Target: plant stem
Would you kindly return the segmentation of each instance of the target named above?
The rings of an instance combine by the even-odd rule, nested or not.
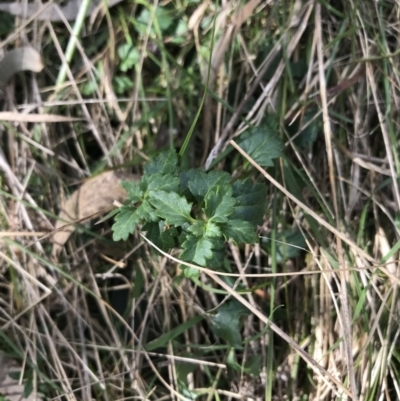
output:
[[[56,88],[59,88],[64,82],[66,78],[67,72],[67,65],[69,65],[72,59],[75,52],[76,46],[77,41],[82,29],[83,25],[91,0],[83,0],[73,27],[72,34],[70,37],[65,54],[65,61],[62,65],[57,78],[56,84]]]

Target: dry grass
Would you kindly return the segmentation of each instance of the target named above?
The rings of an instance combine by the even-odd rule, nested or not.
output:
[[[12,122],[0,120],[0,351],[19,361],[27,373],[30,384],[46,398],[68,400],[171,399],[228,400],[243,399],[262,400],[394,400],[400,398],[398,266],[400,193],[399,188],[399,67],[399,4],[394,1],[349,1],[284,1],[203,3],[188,2],[140,4],[126,1],[86,18],[82,25],[17,17],[14,25],[0,30],[0,52],[28,43],[42,53],[45,69],[38,75],[18,75],[7,86],[0,110],[15,113]],[[271,204],[260,232],[262,246],[226,249],[232,275],[224,277],[204,268],[199,285],[182,277],[176,257],[158,252],[137,233],[125,245],[111,241],[110,221],[79,226],[58,256],[52,254],[51,233],[64,200],[89,177],[113,168],[140,174],[142,165],[158,150],[170,146],[180,148],[200,106],[205,83],[209,91],[183,163],[197,167],[205,163],[222,168],[237,176],[243,173],[266,178]],[[235,148],[214,160],[249,124],[260,125],[271,115],[276,116],[278,130],[286,142],[285,156],[269,171],[251,170]],[[215,308],[235,298],[248,310],[240,332],[246,340],[241,349],[234,350],[210,327]],[[66,80],[58,75],[72,30],[79,33],[80,40],[66,69]],[[158,23],[142,16],[153,7],[173,11],[167,16],[158,13]],[[52,122],[50,115],[69,117],[63,122]],[[210,52],[213,30],[216,35],[212,58]],[[0,13],[0,26],[11,17]],[[189,27],[179,36],[178,25]],[[96,204],[96,189],[90,198]]]

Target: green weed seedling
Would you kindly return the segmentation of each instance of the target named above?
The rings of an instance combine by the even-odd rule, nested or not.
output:
[[[257,225],[261,225],[266,207],[266,186],[260,183],[254,183],[249,179],[233,181],[227,172],[219,171],[204,172],[200,169],[190,169],[183,172],[178,166],[178,157],[175,151],[167,151],[160,154],[144,167],[144,174],[139,182],[124,181],[122,185],[128,193],[128,202],[120,207],[113,226],[113,237],[115,241],[126,240],[135,230],[138,225],[142,225],[148,239],[163,250],[179,247],[182,251],[179,258],[188,262],[217,269],[222,266],[226,241],[231,240],[236,244],[241,243],[251,244],[258,242]],[[189,278],[199,275],[199,270],[186,268],[185,273]]]
[[[175,151],[170,150],[161,153],[144,167],[144,174],[139,182],[123,181],[122,185],[128,193],[128,202],[120,207],[115,217],[113,228],[113,240],[127,240],[128,236],[133,233],[138,225],[142,225],[148,239],[164,251],[177,247],[183,249],[179,257],[184,261],[216,269],[221,268],[224,258],[225,242],[231,240],[236,244],[242,243],[251,244],[258,242],[257,225],[262,225],[264,213],[266,209],[266,186],[261,183],[253,183],[251,179],[237,180],[233,182],[231,177],[227,172],[214,170],[206,172],[201,169],[182,170],[178,164],[178,156]],[[273,159],[280,157],[283,145],[277,134],[272,123],[264,126],[250,129],[240,138],[239,144],[256,162],[263,166],[273,166]],[[199,269],[185,268],[185,274],[189,277],[198,277]]]
[[[144,167],[144,174],[139,183],[125,181],[121,183],[128,193],[128,203],[121,207],[113,225],[113,240],[127,240],[128,236],[134,232],[138,224],[143,224],[142,229],[150,240],[164,251],[176,247],[183,248],[179,258],[185,261],[218,269],[223,261],[225,241],[231,239],[236,243],[258,243],[258,237],[256,232],[257,224],[261,224],[266,204],[266,187],[261,184],[253,184],[249,179],[232,182],[229,174],[222,171],[211,171],[207,173],[199,169],[192,169],[182,172],[178,167],[178,155],[173,151],[165,151]],[[185,274],[197,276],[199,271],[186,269]]]

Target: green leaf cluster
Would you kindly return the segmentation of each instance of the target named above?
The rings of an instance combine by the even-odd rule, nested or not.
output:
[[[257,225],[261,225],[266,207],[266,186],[259,183],[255,184],[249,179],[232,182],[230,175],[222,171],[205,172],[199,169],[181,170],[178,166],[178,155],[173,151],[167,151],[160,154],[144,167],[144,174],[138,183],[127,181],[121,183],[128,194],[128,201],[119,210],[112,228],[114,241],[127,240],[139,224],[150,240],[163,250],[179,247],[183,250],[180,255],[181,260],[218,269],[223,263],[225,241],[231,240],[235,243],[258,243]],[[185,273],[190,276],[198,274],[197,269],[186,269]]]
[[[124,43],[118,47],[118,55],[120,59],[119,70],[123,72],[126,72],[131,68],[139,61],[140,57],[140,55],[138,51],[133,45],[128,43]]]
[[[283,142],[276,134],[278,128],[275,119],[271,118],[267,119],[262,126],[252,128],[243,133],[240,137],[238,143],[245,152],[255,161],[262,166],[266,167],[273,166],[273,161],[274,159],[282,156],[282,150],[284,146]]]
[[[225,340],[230,345],[235,348],[241,348],[242,343],[241,326],[241,321],[243,316],[248,314],[248,310],[242,304],[235,300],[230,300],[219,307],[217,313],[210,317],[211,323],[211,327],[217,336]]]

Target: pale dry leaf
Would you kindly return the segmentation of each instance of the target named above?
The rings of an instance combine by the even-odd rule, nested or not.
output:
[[[192,14],[189,19],[188,24],[188,29],[191,30],[197,29],[201,22],[201,20],[208,6],[210,0],[206,0],[200,4]]]
[[[101,212],[106,213],[112,209],[114,201],[122,202],[127,199],[127,194],[120,184],[122,180],[131,180],[138,181],[139,177],[133,174],[122,172],[109,171],[89,179],[65,201],[62,205],[60,214],[55,226],[56,231],[53,237],[53,256],[57,256],[68,239],[75,229],[75,225],[70,223],[75,223],[84,219],[90,220],[92,217],[96,217]]]
[[[35,123],[45,123],[66,122],[81,121],[83,118],[78,118],[59,115],[53,114],[24,114],[16,112],[0,112],[0,121],[18,122]]]
[[[5,54],[5,55],[0,61],[0,90],[5,86],[10,78],[15,74],[19,72],[28,70],[34,72],[40,72],[44,67],[40,54],[34,49],[30,47],[21,47],[12,50]]]
[[[211,71],[209,79],[209,87],[213,87],[212,86],[215,80],[216,75],[223,62],[226,52],[235,35],[239,30],[243,24],[247,19],[253,15],[255,9],[261,2],[261,0],[250,0],[247,4],[237,9],[234,17],[231,24],[223,24],[227,26],[216,44],[212,55],[211,64]],[[203,81],[205,84],[206,76],[204,76]]]
[[[375,237],[379,251],[380,251],[381,257],[385,257],[391,250],[391,247],[388,240],[385,232],[382,227],[379,227],[376,233],[376,237]],[[396,275],[397,269],[397,265],[396,261],[397,259],[396,255],[393,255],[387,259],[386,266],[387,270],[392,274]]]
[[[0,355],[0,394],[5,397],[6,400],[13,401],[42,401],[42,398],[33,392],[26,398],[23,397],[24,388],[24,384],[19,384],[18,381],[10,377],[10,373],[17,372],[20,370],[17,362],[10,358]]]

